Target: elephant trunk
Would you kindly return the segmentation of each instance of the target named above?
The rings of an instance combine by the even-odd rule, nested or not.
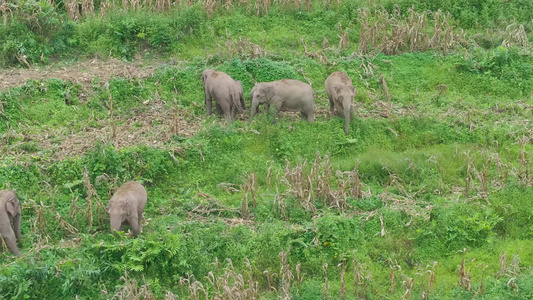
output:
[[[256,100],[255,102],[252,98],[252,101],[250,111],[250,122],[251,122],[257,111],[257,109],[259,104]]]
[[[7,213],[5,213],[5,218],[2,213],[1,215],[0,213],[0,222],[0,233],[1,237],[4,241],[7,247],[14,255],[18,257],[19,255],[19,251],[16,244],[16,238],[8,218]],[[2,242],[0,240],[0,246]]]
[[[132,216],[128,218],[128,222],[134,235],[138,237],[141,233],[141,228],[140,219],[136,216]]]
[[[15,236],[13,232],[6,234],[2,234],[2,237],[7,247],[15,256],[19,257],[19,251],[16,244],[16,240]]]
[[[351,104],[349,100],[347,101],[343,101],[346,103],[343,103],[344,108],[345,126],[345,134],[348,135],[349,133],[349,126],[351,118],[351,113],[352,109],[351,108]]]

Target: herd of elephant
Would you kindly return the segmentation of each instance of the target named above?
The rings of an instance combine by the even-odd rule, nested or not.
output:
[[[257,83],[250,92],[251,107],[250,120],[255,116],[259,105],[265,105],[269,109],[271,105],[275,110],[275,122],[280,111],[301,112],[303,118],[311,122],[315,121],[314,110],[314,91],[309,84],[294,79],[283,79],[278,81]],[[107,209],[109,211],[111,232],[120,231],[123,225],[129,225],[135,237],[140,235],[142,230],[142,216],[147,200],[147,191],[140,183],[133,181],[128,181],[117,190],[109,201]],[[215,100],[217,114],[223,114],[228,123],[232,121],[237,112],[241,112],[246,108],[242,83],[234,80],[227,74],[221,71],[207,70],[202,73],[207,111],[207,116],[212,114],[212,101]],[[4,244],[15,256],[19,256],[17,243],[21,238],[21,209],[19,201],[14,192],[10,190],[0,190],[0,244]],[[349,133],[349,124],[352,114],[352,105],[356,91],[349,76],[343,72],[338,71],[333,73],[326,79],[325,86],[329,100],[331,114],[345,116],[345,134]]]
[[[310,85],[301,81],[292,79],[283,79],[278,81],[256,83],[250,92],[251,107],[250,112],[250,120],[252,120],[257,111],[259,105],[265,105],[268,111],[272,105],[275,112],[275,122],[280,111],[301,112],[302,117],[314,123],[314,91]],[[215,100],[217,113],[224,115],[226,121],[231,122],[237,112],[241,112],[246,108],[243,89],[241,82],[235,80],[226,73],[209,69],[202,72],[202,80],[204,85],[205,101],[208,117],[212,112],[212,101]],[[349,76],[344,72],[336,71],[326,79],[325,86],[330,106],[331,115],[344,116],[345,120],[345,134],[349,134],[349,125],[352,114],[352,105],[356,91]]]

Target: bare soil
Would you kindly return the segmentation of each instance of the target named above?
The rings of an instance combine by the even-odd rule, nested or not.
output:
[[[66,65],[62,64],[39,67],[33,67],[28,69],[14,68],[0,70],[0,90],[20,86],[24,84],[29,80],[40,80],[52,78],[57,78],[66,81],[70,81],[74,83],[80,83],[84,88],[90,85],[94,78],[100,78],[101,81],[107,81],[114,77],[137,78],[145,78],[154,72],[157,67],[157,63],[151,62],[147,65],[144,61],[126,62],[115,59],[102,60],[94,59],[92,60]]]

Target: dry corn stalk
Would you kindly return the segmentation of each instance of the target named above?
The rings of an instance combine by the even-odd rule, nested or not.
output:
[[[440,50],[446,53],[451,49],[466,42],[465,34],[462,30],[456,31],[453,25],[451,25],[451,15],[438,10],[437,12],[426,11],[422,12],[416,12],[412,6],[406,14],[402,14],[398,6],[396,6],[391,14],[385,9],[376,7],[372,10],[368,9],[359,9],[358,13],[361,26],[359,46],[359,53],[374,53],[381,52],[387,54],[399,54],[405,52],[426,51],[430,49]]]

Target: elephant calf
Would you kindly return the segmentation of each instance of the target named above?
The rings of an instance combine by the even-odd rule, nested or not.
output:
[[[241,112],[245,107],[245,103],[243,93],[242,82],[233,80],[228,74],[220,71],[206,70],[202,74],[202,79],[204,86],[205,102],[207,110],[207,116],[211,115],[212,111],[212,101],[215,100],[216,104],[216,112],[223,115],[228,122],[232,122],[236,111]],[[241,105],[239,108],[239,100]]]
[[[274,122],[276,122],[280,111],[297,111],[301,112],[303,117],[313,123],[315,119],[314,114],[314,92],[311,86],[308,84],[298,80],[288,79],[278,80],[278,81],[258,83],[252,88],[250,95],[251,102],[250,121],[252,120],[260,104],[264,104],[268,107],[272,106],[275,110],[275,117]]]
[[[21,221],[21,210],[19,202],[14,192],[7,190],[0,190],[0,235],[7,247],[15,256],[19,256],[19,251],[17,247],[17,241],[20,241],[21,237],[20,227]],[[2,243],[0,240],[0,246]]]
[[[346,73],[339,71],[333,73],[326,79],[325,86],[330,104],[330,110],[332,115],[344,115],[345,121],[345,134],[348,135],[349,131],[349,124],[353,114],[352,103],[354,102],[354,98],[356,94],[356,90],[352,83],[352,81]]]
[[[140,236],[142,229],[141,220],[142,222],[142,216],[147,200],[147,193],[144,187],[140,183],[133,181],[128,181],[121,186],[113,195],[108,204],[108,210],[110,217],[111,232],[120,231],[122,226],[122,225],[129,224],[135,236]]]

